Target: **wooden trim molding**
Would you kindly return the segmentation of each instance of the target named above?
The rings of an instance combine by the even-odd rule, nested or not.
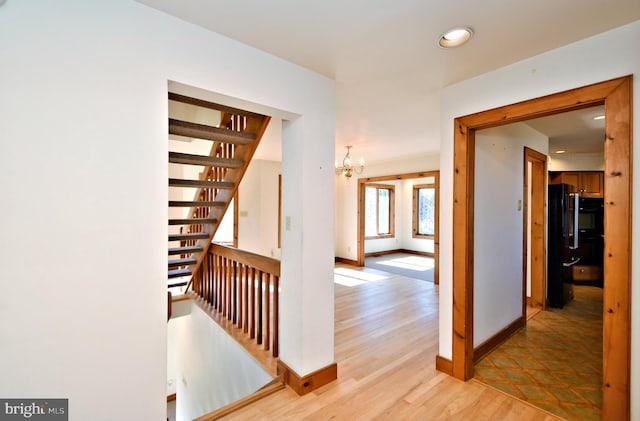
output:
[[[365,257],[376,257],[393,254],[399,253],[410,254],[429,257],[434,257],[434,253],[421,251],[412,250],[404,249],[395,249],[393,250],[388,250],[375,252],[365,253]]]
[[[452,360],[444,358],[439,355],[436,355],[436,370],[452,376],[453,376],[453,365]]]
[[[176,393],[172,393],[174,394],[167,395],[167,402],[171,402],[176,400]]]
[[[284,383],[292,388],[297,394],[302,396],[327,384],[337,379],[337,363],[331,364],[312,373],[302,376],[299,375],[280,360],[277,361],[277,375],[283,375]]]
[[[473,347],[473,320],[474,202],[474,158],[476,130],[504,125],[544,116],[601,105],[605,106],[605,187],[604,192],[605,214],[604,227],[605,237],[615,241],[605,241],[604,260],[603,382],[602,419],[628,420],[630,416],[630,402],[631,244],[632,221],[631,217],[632,143],[632,75],[615,79],[461,117],[454,119],[453,212],[453,272],[452,353],[453,375],[460,379],[467,380],[473,377],[474,352]]]
[[[365,186],[367,183],[414,179],[419,178],[434,177],[436,187],[436,211],[439,216],[439,178],[440,170],[429,171],[372,177],[367,177],[358,179],[358,200],[357,223],[357,260],[358,266],[364,266],[365,252],[364,253],[365,239],[364,233],[365,217]],[[434,255],[435,259],[435,271],[434,276],[435,284],[438,284],[439,274],[439,261],[438,253],[439,247],[438,228],[436,228],[436,235],[434,239],[435,245]],[[438,221],[435,226],[438,227]]]
[[[474,350],[474,363],[476,363],[482,359],[519,330],[526,325],[526,318],[521,316],[478,346]]]
[[[546,198],[548,189],[547,177],[548,179],[547,156],[526,146],[524,150],[523,181],[523,227],[522,294],[523,298],[522,315],[526,320],[526,307],[529,306],[545,308],[547,267],[546,246],[547,210]],[[530,286],[531,296],[527,298],[527,282]],[[527,274],[528,265],[531,273]],[[529,165],[531,170],[529,175]]]
[[[269,383],[254,393],[229,404],[195,419],[194,421],[211,421],[220,419],[248,405],[285,388],[283,381],[282,376],[278,376]]]
[[[364,239],[369,240],[374,239],[395,238],[395,210],[396,206],[395,201],[395,185],[391,184],[387,184],[365,183],[365,194],[363,198],[366,202],[366,192],[367,188],[372,188],[376,189],[376,215],[375,219],[376,223],[376,234],[369,236],[365,235]],[[389,216],[388,223],[389,233],[379,233],[380,229],[378,225],[379,220],[380,200],[379,190],[387,190],[389,193],[389,210],[388,208]]]
[[[358,262],[355,260],[348,259],[336,256],[335,259],[334,259],[336,263],[340,263],[349,265],[358,266]]]

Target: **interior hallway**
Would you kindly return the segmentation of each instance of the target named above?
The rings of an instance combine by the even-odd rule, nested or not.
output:
[[[435,370],[435,359],[438,349],[438,286],[431,283],[370,269],[337,264],[335,272],[335,359],[338,364],[338,380],[301,397],[287,387],[222,419],[235,420],[259,419],[264,420],[387,420],[474,419],[497,420],[513,419],[524,420],[558,420],[555,416],[474,380],[465,383]]]
[[[575,285],[574,290],[575,298],[562,309],[551,308],[538,313],[527,322],[527,326],[509,339],[476,365],[476,379],[560,416],[565,419],[585,421],[601,419],[602,393],[602,317],[603,289],[595,286]]]

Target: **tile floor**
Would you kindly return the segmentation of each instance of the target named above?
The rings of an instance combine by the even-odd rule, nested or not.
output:
[[[550,309],[540,312],[527,321],[527,326],[510,338],[493,352],[478,363],[475,368],[475,379],[546,410],[565,419],[585,421],[601,419],[602,391],[602,288],[592,286],[576,285],[574,290],[575,298],[562,309]]]

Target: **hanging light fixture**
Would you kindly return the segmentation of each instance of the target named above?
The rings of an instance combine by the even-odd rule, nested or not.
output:
[[[335,164],[336,170],[337,175],[343,174],[347,180],[350,180],[353,174],[362,174],[364,167],[364,162],[361,158],[358,166],[353,166],[351,161],[350,154],[350,150],[352,146],[346,146],[347,152],[342,162],[342,166],[339,166],[337,160]]]

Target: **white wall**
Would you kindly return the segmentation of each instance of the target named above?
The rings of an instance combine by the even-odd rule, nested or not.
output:
[[[167,324],[167,381],[166,392],[167,396],[176,393],[177,389],[177,383],[179,367],[178,346],[178,337],[180,330],[184,328],[184,324],[186,320],[185,316],[190,314],[192,309],[192,302],[189,300],[181,300],[179,301],[174,301],[172,305],[172,317]]]
[[[599,153],[580,153],[558,154],[551,154],[548,163],[548,171],[604,171],[604,152]]]
[[[476,132],[475,188],[474,257],[474,346],[478,346],[522,315],[523,279],[523,215],[522,211],[524,178],[524,146],[528,147],[544,154],[548,153],[548,138],[524,124],[518,123],[505,126],[483,130]]]
[[[441,180],[440,255],[440,316],[439,355],[451,359],[452,349],[452,185],[453,163],[453,118],[525,100],[634,73],[633,98],[640,98],[640,61],[637,56],[640,49],[640,21],[636,22],[579,42],[537,56],[446,88],[442,93],[441,112]],[[631,362],[632,396],[637,396],[640,386],[640,362],[635,357]],[[634,294],[632,298],[632,326],[640,325],[640,295]],[[640,238],[634,229],[632,261],[640,262]],[[640,354],[640,332],[635,328],[632,332],[632,356]],[[640,416],[640,400],[632,399],[632,419]],[[640,106],[633,109],[633,127],[640,127]],[[632,290],[640,287],[639,273],[634,270],[632,276]],[[633,195],[633,208],[640,206],[640,191],[635,189]],[[640,181],[640,170],[634,169],[633,184],[637,186]],[[634,148],[633,162],[640,160],[640,148]]]
[[[280,258],[280,252],[278,245],[278,177],[281,172],[281,163],[272,161],[252,160],[243,179],[239,188],[238,244],[239,248],[269,257]]]
[[[166,402],[166,351],[167,119],[167,85],[172,80],[300,115],[294,137],[300,146],[326,149],[321,153],[291,150],[288,158],[317,170],[320,166],[334,166],[335,82],[274,57],[129,0],[6,1],[0,8],[0,54],[3,63],[0,80],[0,197],[0,230],[5,237],[0,254],[4,300],[0,310],[0,371],[9,382],[0,382],[0,397],[68,397],[72,420],[165,420]],[[299,373],[304,375],[333,358],[333,318],[314,316],[333,303],[332,273],[333,265],[333,171],[308,177],[298,167],[289,178],[304,179],[307,191],[322,191],[331,198],[322,204],[299,205],[308,224],[302,226],[302,213],[296,214],[287,242],[303,233],[314,241],[298,242],[283,265],[302,262],[283,274],[282,285],[304,283],[304,295],[295,287],[286,302],[304,302],[304,308],[295,308],[287,315],[300,325],[292,340],[282,340],[283,356],[293,354],[301,363]],[[298,332],[307,328],[323,341],[330,336],[331,342],[308,345]],[[284,189],[291,206],[312,198]]]
[[[356,178],[363,178],[439,170],[439,155],[419,155],[412,158],[395,161],[371,163],[366,163],[362,174],[355,176],[349,182],[343,177],[335,177],[336,202],[335,213],[336,222],[335,239],[335,246],[336,256],[351,260],[357,260],[357,217],[358,209],[357,188],[358,184]],[[341,162],[342,156],[334,159]],[[354,157],[358,151],[353,151]]]
[[[283,233],[282,231],[280,330],[280,359],[301,376],[333,364],[334,338],[333,326],[334,320],[334,246],[334,166],[335,110],[326,109],[326,114],[285,122],[283,126],[282,199]],[[309,97],[321,104],[335,104],[334,92],[309,92]],[[312,132],[316,137],[312,137],[307,134]]]
[[[191,420],[238,400],[258,390],[272,380],[272,376],[230,336],[223,330],[198,306],[188,299],[191,310],[189,315],[172,319],[169,323],[176,323],[177,369],[175,378],[176,388],[176,421]]]

